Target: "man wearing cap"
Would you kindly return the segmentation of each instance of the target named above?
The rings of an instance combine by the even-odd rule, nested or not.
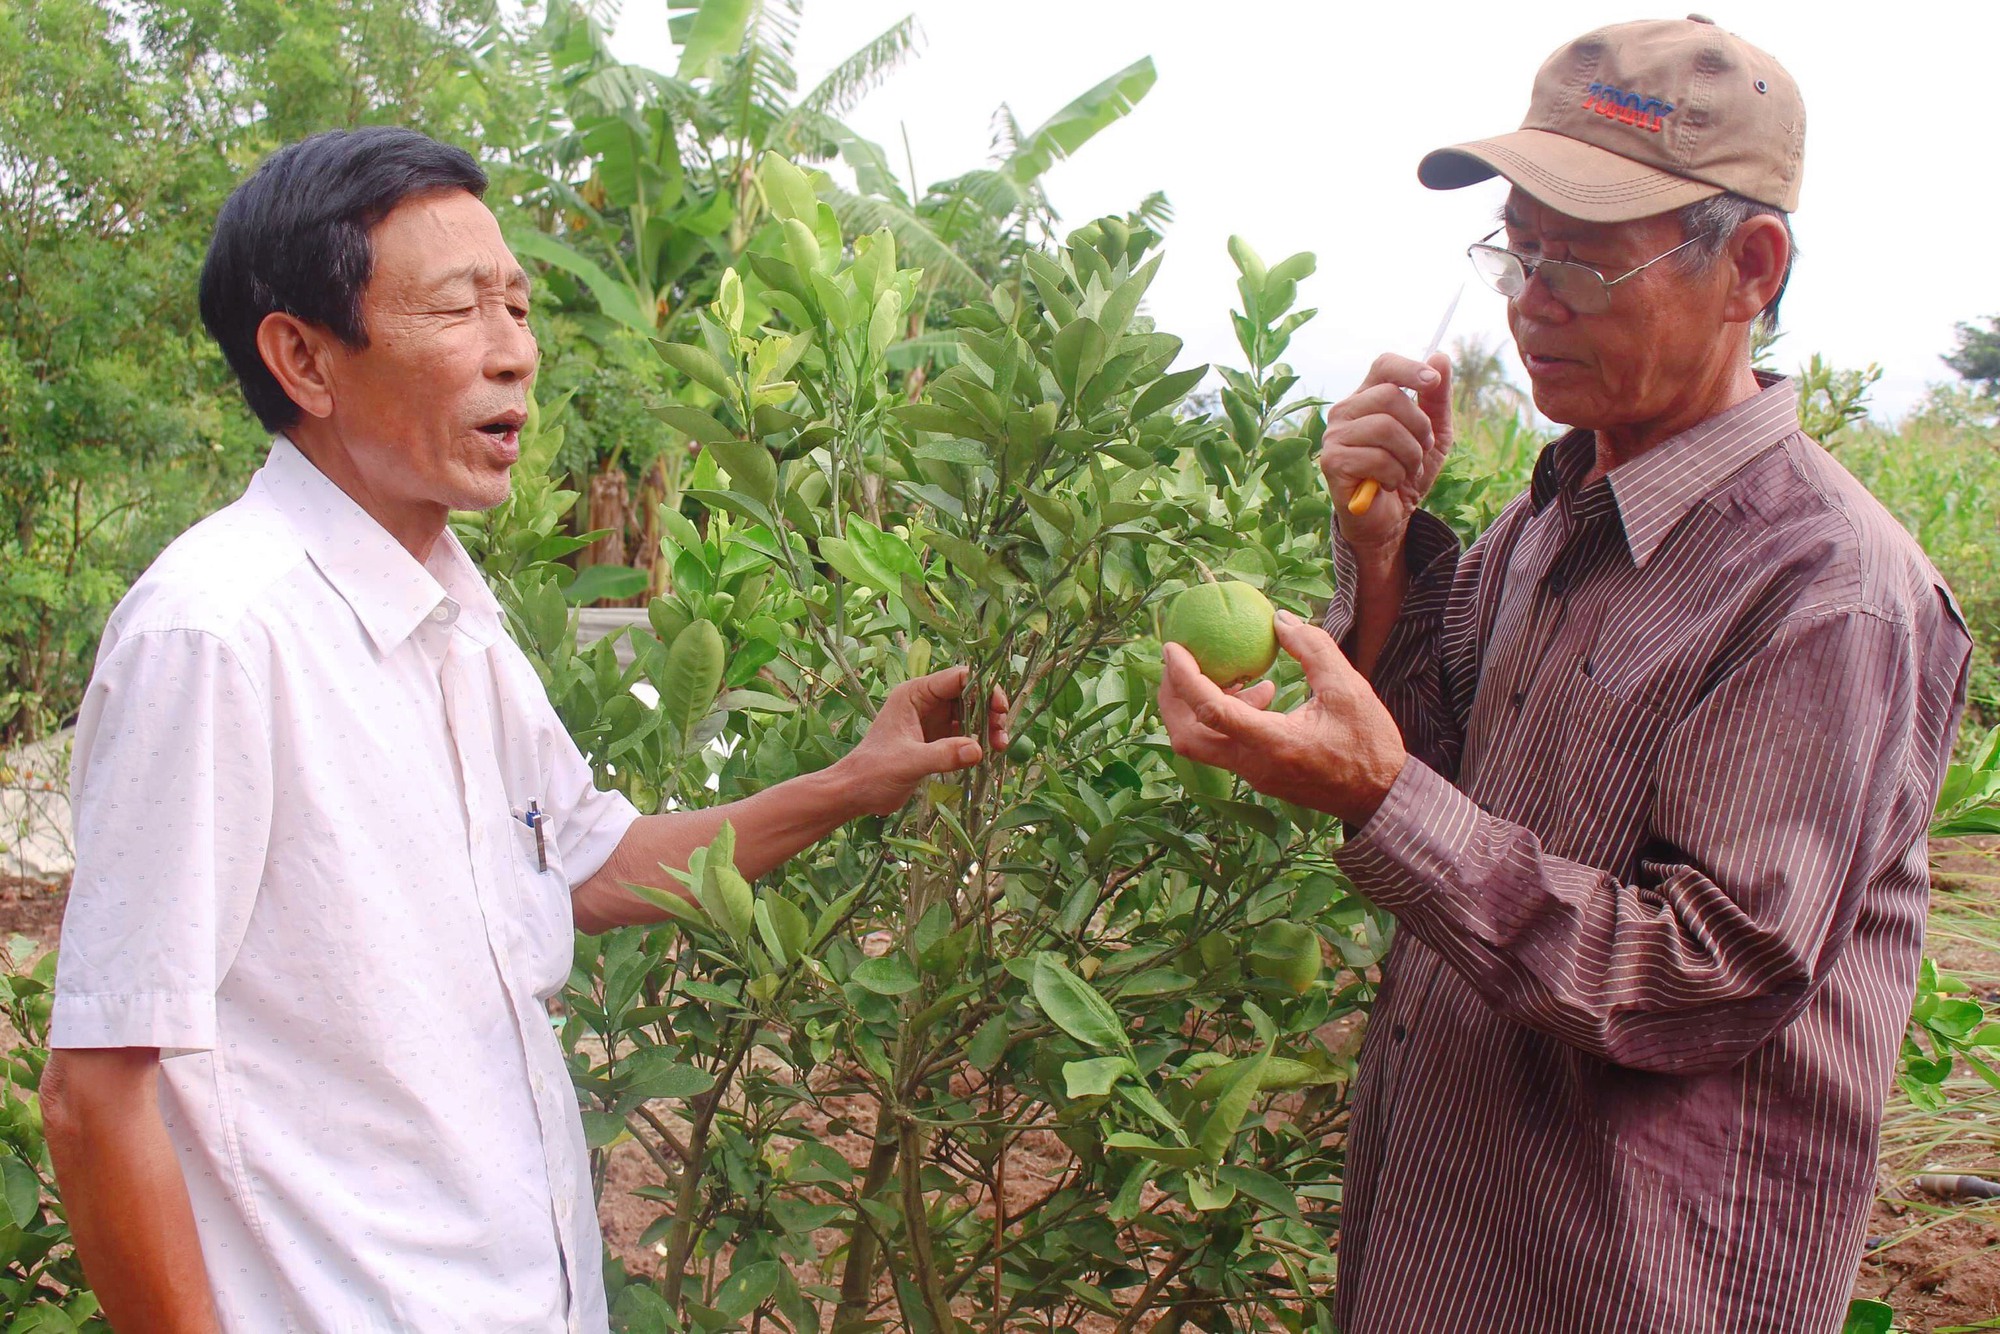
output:
[[[1267,713],[1269,686],[1226,696],[1170,644],[1160,703],[1177,751],[1345,820],[1340,861],[1359,889],[1400,923],[1357,1074],[1340,1258],[1339,1325],[1345,1331],[1833,1331],[1848,1300],[1873,1191],[1879,1123],[1919,961],[1927,900],[1926,828],[1963,706],[1970,640],[1942,580],[1896,521],[1800,429],[1792,385],[1751,369],[1751,328],[1773,317],[1791,265],[1805,116],[1794,82],[1772,58],[1701,18],[1606,27],[1568,44],[1542,66],[1522,130],[1429,154],[1419,176],[1436,189],[1503,175],[1512,185],[1500,232],[1471,249],[1476,268],[1503,295],[1539,409],[1572,429],[1541,456],[1530,487],[1468,551],[1419,505],[1450,448],[1449,363],[1381,356],[1358,391],[1331,410],[1321,463],[1334,496],[1338,591],[1322,632],[1281,613],[1280,641],[1305,664],[1313,696],[1292,714]]]

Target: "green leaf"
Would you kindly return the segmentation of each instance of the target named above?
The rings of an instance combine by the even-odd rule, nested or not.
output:
[[[1227,251],[1239,271],[1255,290],[1261,291],[1269,274],[1266,266],[1250,245],[1241,236],[1231,235],[1227,240]]]
[[[983,1023],[965,1049],[967,1062],[974,1068],[984,1071],[992,1069],[1004,1053],[1008,1031],[1007,1017],[1004,1012],[993,1016]]]
[[[1203,1172],[1190,1172],[1186,1179],[1190,1203],[1197,1211],[1212,1212],[1227,1208],[1235,1199],[1238,1190],[1233,1184],[1218,1180]]]
[[[588,1146],[592,1148],[604,1147],[627,1132],[623,1117],[614,1113],[592,1110],[583,1110],[581,1116]]]
[[[1155,276],[1164,256],[1157,253],[1139,269],[1118,285],[1106,300],[1098,316],[1099,322],[1108,336],[1115,339],[1124,333],[1137,309],[1142,298]]]
[[[1131,1060],[1123,1056],[1108,1056],[1068,1062],[1063,1065],[1063,1074],[1068,1098],[1075,1099],[1108,1095],[1119,1076],[1136,1074],[1136,1069]]]
[[[777,487],[776,463],[769,449],[759,442],[733,440],[717,441],[705,445],[729,475],[736,489],[767,507],[775,498]]]
[[[787,965],[800,957],[811,934],[811,927],[803,912],[780,893],[770,892],[756,903],[755,917],[760,935],[775,959],[782,965]]]
[[[910,428],[941,434],[980,439],[985,434],[982,425],[971,418],[932,403],[917,403],[898,406],[894,411],[896,418]]]
[[[1069,1278],[1064,1280],[1064,1287],[1087,1305],[1100,1312],[1110,1315],[1121,1314],[1121,1309],[1116,1303],[1102,1288],[1079,1279]]]
[[[774,1260],[764,1260],[736,1269],[716,1292],[714,1307],[735,1321],[744,1319],[776,1290],[780,1274],[780,1264]]]
[[[0,1160],[0,1191],[4,1196],[9,1215],[16,1226],[26,1228],[33,1222],[39,1209],[40,1183],[35,1172],[17,1158],[9,1155]]]
[[[1101,1050],[1120,1050],[1130,1055],[1130,1045],[1123,1026],[1114,1010],[1088,983],[1073,973],[1055,955],[1043,954],[1036,957],[1033,969],[1031,988],[1037,1004],[1048,1018],[1077,1041]]]
[[[733,400],[736,390],[731,374],[719,359],[704,348],[656,338],[654,347],[661,360],[726,401]]]
[[[1205,1161],[1201,1151],[1196,1147],[1164,1145],[1145,1136],[1127,1132],[1117,1132],[1107,1136],[1104,1141],[1107,1148],[1124,1150],[1166,1166],[1186,1169],[1198,1167]]]
[[[1136,422],[1163,409],[1179,405],[1208,372],[1208,364],[1165,375],[1142,391],[1134,403],[1131,415]]]
[[[736,434],[712,415],[702,410],[678,404],[667,404],[650,409],[651,414],[705,446],[724,445],[738,441]]]
[[[916,989],[920,980],[906,955],[898,951],[881,957],[866,959],[853,970],[849,980],[875,994],[889,996],[900,995]]]
[[[1043,303],[1055,317],[1059,326],[1066,326],[1076,319],[1076,309],[1065,289],[1065,275],[1058,265],[1038,250],[1030,249],[1022,255],[1022,261]]]
[[[1262,1075],[1272,1049],[1267,1045],[1257,1056],[1237,1062],[1214,1107],[1194,1137],[1209,1164],[1219,1164],[1226,1153],[1252,1103],[1261,1090]]]
[[[1871,1299],[1854,1298],[1850,1302],[1840,1334],[1891,1334],[1895,1318],[1893,1308],[1885,1303]]]
[[[639,296],[629,284],[611,275],[594,262],[554,237],[538,232],[524,230],[508,236],[510,247],[518,255],[525,255],[569,272],[582,281],[604,314],[618,323],[647,336],[656,333],[656,326],[641,305]]]
[[[1153,86],[1157,76],[1151,57],[1144,57],[1073,99],[1027,137],[1001,168],[1012,181],[1025,185],[1038,179],[1054,164],[1073,153],[1102,130],[1128,114]]]
[[[1296,1194],[1291,1188],[1263,1171],[1240,1165],[1226,1165],[1218,1168],[1216,1175],[1222,1181],[1234,1186],[1252,1199],[1278,1214],[1302,1222]]]
[[[784,248],[786,257],[797,270],[810,281],[813,275],[820,272],[822,253],[818,239],[811,225],[800,218],[788,218],[782,222]]]
[[[945,439],[929,441],[915,448],[912,452],[919,459],[935,460],[955,465],[978,466],[988,462],[988,452],[984,447],[970,440]]]
[[[1082,388],[1102,365],[1108,349],[1108,341],[1101,326],[1087,317],[1080,317],[1064,325],[1052,341],[1051,350],[1056,380],[1067,398],[1075,399]]]
[[[1946,1000],[1940,1002],[1927,1022],[1927,1027],[1948,1038],[1962,1040],[1979,1027],[1986,1017],[1979,1002],[1968,1000]]]
[[[740,944],[747,939],[753,923],[754,911],[754,893],[747,881],[731,862],[711,860],[704,877],[704,905],[731,940]]]
[[[685,81],[713,74],[719,61],[737,54],[743,45],[754,6],[752,0],[700,0],[699,7],[684,30],[681,59],[675,77]]]
[[[760,160],[758,171],[759,182],[772,213],[780,219],[810,219],[816,212],[818,202],[810,182],[804,172],[780,154],[767,150]]]
[[[646,1048],[635,1052],[620,1063],[627,1078],[625,1092],[646,1099],[687,1099],[709,1091],[715,1084],[714,1077],[704,1070],[676,1059],[667,1051],[657,1048]]]
[[[664,711],[664,722],[683,746],[688,744],[697,724],[705,717],[720,688],[725,662],[725,646],[716,625],[706,619],[692,620],[669,647],[666,670],[656,685],[660,692],[659,708]]]
[[[902,294],[892,287],[876,296],[870,315],[867,336],[867,345],[871,356],[880,357],[902,331]]]
[[[584,606],[602,599],[624,599],[634,597],[645,591],[649,579],[645,571],[623,565],[591,565],[581,569],[563,592],[564,599],[572,606]]]
[[[9,1334],[75,1334],[78,1327],[69,1314],[54,1306],[44,1303],[37,1303],[8,1325]]]

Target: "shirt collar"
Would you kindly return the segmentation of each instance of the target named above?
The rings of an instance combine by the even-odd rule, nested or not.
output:
[[[1760,393],[1667,440],[1607,474],[1629,553],[1635,565],[1643,568],[1681,519],[1730,475],[1771,446],[1800,430],[1795,386],[1786,377],[1757,372]],[[1588,430],[1574,430],[1552,444],[1537,461],[1530,493],[1537,512],[1562,491],[1576,488],[1595,462],[1594,435]]]
[[[443,609],[442,621],[452,622],[482,648],[491,643],[500,630],[500,607],[454,534],[447,528],[425,563],[420,563],[352,499],[318,469],[286,436],[278,435],[257,480],[266,497],[298,533],[312,561],[361,622],[379,653],[386,654],[401,645],[426,618]]]

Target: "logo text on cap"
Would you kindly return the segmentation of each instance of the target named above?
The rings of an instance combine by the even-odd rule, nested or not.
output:
[[[1589,85],[1582,103],[1583,108],[1619,122],[1655,133],[1661,132],[1665,118],[1675,110],[1675,106],[1656,98],[1641,96],[1602,82],[1594,82]]]

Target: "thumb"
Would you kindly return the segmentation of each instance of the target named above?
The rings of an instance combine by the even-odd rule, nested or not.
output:
[[[934,774],[954,772],[977,764],[983,756],[983,750],[977,742],[963,736],[945,738],[924,744],[918,748],[917,755],[926,774]]]
[[[1321,628],[1307,623],[1291,612],[1280,610],[1276,617],[1276,633],[1280,645],[1303,666],[1309,686],[1316,695],[1336,690],[1353,669],[1336,642]]]

